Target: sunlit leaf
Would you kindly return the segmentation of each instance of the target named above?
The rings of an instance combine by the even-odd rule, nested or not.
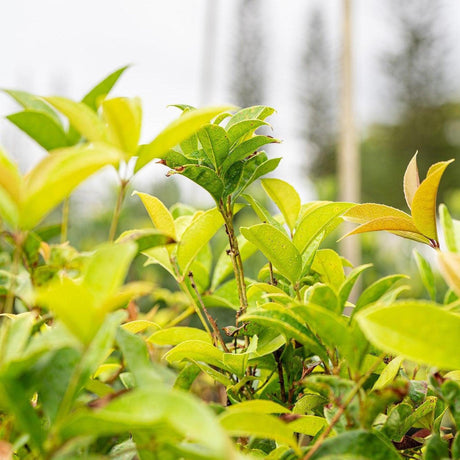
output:
[[[70,123],[84,138],[90,142],[106,142],[108,139],[108,135],[106,126],[96,113],[85,104],[81,102],[76,102],[66,98],[65,97],[54,97],[47,97],[43,99],[48,102],[60,112],[68,118]]]
[[[120,97],[105,100],[102,104],[102,116],[107,123],[108,137],[109,141],[121,150],[126,153],[128,157],[136,154],[141,133],[142,113],[141,103],[139,98],[124,98]]]
[[[437,241],[436,216],[436,201],[438,188],[442,175],[447,167],[453,160],[450,161],[440,162],[432,166],[433,170],[420,185],[415,193],[412,203],[412,215],[414,222],[420,233],[429,238]]]
[[[142,147],[139,152],[139,158],[136,164],[135,172],[139,171],[145,165],[155,158],[160,158],[169,150],[188,138],[197,131],[205,124],[210,122],[213,118],[221,113],[235,108],[231,106],[222,106],[218,107],[211,107],[187,111],[180,117],[169,125],[149,144]]]
[[[208,124],[201,129],[197,134],[198,138],[205,153],[216,169],[223,163],[229,151],[229,143],[225,129],[215,124]]]
[[[400,356],[397,356],[390,361],[382,372],[379,376],[374,385],[372,389],[375,390],[381,389],[388,385],[395,379],[399,372],[400,367],[404,359]]]
[[[403,182],[404,193],[407,205],[411,209],[414,196],[416,191],[420,184],[420,182],[416,158],[417,160],[417,151],[409,163],[405,172]]]
[[[162,329],[155,332],[148,338],[149,342],[159,345],[176,345],[183,342],[191,340],[197,340],[213,344],[209,334],[203,330],[195,328],[187,327],[172,327],[170,328]]]
[[[128,230],[124,232],[120,235],[116,241],[118,243],[126,243],[124,242],[132,241],[136,243],[138,248],[138,252],[142,252],[154,247],[159,246],[163,246],[168,244],[175,243],[175,240],[168,235],[163,233],[156,229],[136,229],[132,230]]]
[[[289,413],[290,411],[283,406],[279,404],[269,400],[255,399],[257,400],[247,400],[234,405],[228,406],[226,410],[228,414],[229,413],[235,414],[236,413],[252,413],[275,414],[280,414]]]
[[[276,228],[269,224],[260,224],[250,227],[242,227],[240,230],[243,236],[257,247],[281,274],[287,278],[293,283],[297,281],[302,269],[302,262],[301,257],[296,248],[286,235]]]
[[[436,301],[436,288],[434,274],[428,262],[421,256],[419,252],[414,249],[413,252],[422,281],[429,294],[431,300]]]
[[[331,286],[337,293],[345,279],[345,276],[341,257],[334,251],[330,249],[322,249],[317,251],[312,264],[311,269],[321,275],[321,281]]]
[[[25,194],[21,212],[20,226],[25,229],[32,228],[61,201],[77,186],[93,173],[105,166],[118,164],[121,158],[121,153],[105,144],[96,144],[71,147],[57,151],[52,155],[46,157],[29,173],[24,177],[24,186]]]
[[[439,207],[439,211],[440,219],[446,246],[448,251],[453,252],[458,252],[460,248],[460,221],[452,219],[448,209],[443,203]]]
[[[263,179],[261,182],[265,191],[274,202],[280,210],[292,233],[294,228],[300,211],[301,205],[300,197],[295,189],[288,183],[279,179]]]
[[[437,256],[440,269],[443,276],[451,289],[458,295],[460,295],[460,254],[454,253],[442,252],[438,252]]]
[[[414,361],[448,369],[460,369],[460,356],[458,352],[458,338],[460,334],[460,315],[450,312],[435,304],[421,301],[399,301],[389,306],[374,306],[361,311],[355,317],[368,339],[382,350],[404,356]]]
[[[368,203],[353,206],[343,214],[344,219],[347,221],[360,224],[366,223],[375,219],[384,218],[389,218],[389,217],[405,219],[411,221],[411,215],[392,207],[380,204]]]

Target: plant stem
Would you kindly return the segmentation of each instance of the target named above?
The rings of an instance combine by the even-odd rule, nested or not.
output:
[[[61,244],[65,243],[66,242],[68,237],[69,215],[70,201],[70,197],[66,197],[63,203],[62,212],[61,234]]]
[[[367,380],[375,370],[380,364],[380,360],[377,360],[375,364],[359,379],[354,387],[348,394],[344,400],[343,404],[339,407],[336,413],[329,424],[326,428],[317,439],[315,443],[312,447],[302,459],[303,460],[309,460],[319,448],[328,435],[329,435],[334,427],[338,422],[354,398],[359,392]]]
[[[4,308],[4,313],[13,313],[15,297],[14,289],[17,276],[19,272],[19,268],[20,260],[22,252],[22,245],[24,241],[24,236],[21,232],[13,235],[14,242],[13,257],[11,269],[11,276],[7,295]]]
[[[114,211],[111,224],[108,241],[111,242],[114,240],[117,228],[121,210],[123,202],[126,192],[128,183],[129,183],[129,179],[120,179],[120,187],[118,193],[117,202]]]
[[[239,318],[246,312],[248,304],[246,290],[246,286],[244,276],[244,270],[237,239],[235,233],[233,223],[233,216],[231,198],[228,196],[227,204],[221,203],[220,211],[224,219],[226,231],[228,238],[230,247],[229,254],[231,258],[237,286],[238,295],[240,303],[240,307],[236,315],[236,322],[238,323]]]
[[[202,298],[197,288],[192,272],[190,271],[188,274],[189,280],[190,278],[191,285],[195,292],[202,309],[204,312],[213,330],[215,337],[219,342],[225,352],[229,353],[229,351],[217,325],[217,324],[213,317],[208,312],[206,307],[203,302]]]
[[[286,392],[284,378],[283,368],[281,360],[281,355],[283,354],[278,352],[280,351],[278,349],[277,351],[273,353],[276,361],[277,363],[277,368],[278,372],[280,389],[281,399],[285,404],[286,402]]]

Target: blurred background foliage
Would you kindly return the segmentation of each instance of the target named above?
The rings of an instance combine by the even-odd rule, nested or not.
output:
[[[428,165],[451,158],[457,159],[443,179],[438,201],[447,203],[454,217],[460,216],[460,191],[457,180],[460,172],[460,105],[459,94],[450,64],[453,48],[448,33],[450,0],[408,0],[404,2],[385,0],[374,14],[385,14],[386,32],[394,38],[394,43],[378,56],[381,87],[382,117],[376,122],[358,123],[359,147],[361,158],[361,201],[382,203],[407,210],[402,189],[402,177],[408,161],[418,149],[421,178],[425,175]],[[310,0],[301,31],[302,40],[297,49],[285,50],[293,56],[295,79],[283,83],[296,101],[291,108],[290,124],[300,140],[294,152],[282,145],[269,147],[268,151],[291,158],[290,163],[297,165],[293,177],[301,170],[315,192],[308,199],[337,200],[336,159],[339,132],[340,48],[337,43],[337,24],[332,24],[323,3]],[[219,84],[225,86],[226,100],[241,106],[268,104],[277,107],[273,79],[281,70],[273,60],[274,32],[267,18],[273,13],[271,3],[263,0],[238,0],[232,8],[230,39],[225,53],[226,69]],[[72,245],[83,251],[106,238],[115,199],[115,185],[95,205],[86,191],[71,197],[71,206],[78,209],[79,219],[70,222],[69,240]],[[390,235],[369,234],[361,237],[364,263],[372,261],[376,270],[366,272],[364,285],[381,276],[401,270],[398,264],[410,257],[414,245]],[[169,206],[179,201],[200,207],[203,196],[192,186],[185,185],[182,179],[151,176],[133,187],[157,196]],[[121,216],[120,230],[150,226],[139,200],[127,194]],[[213,21],[225,7],[220,1],[203,2],[198,4],[208,16],[208,33],[217,34]],[[151,266],[142,271],[143,276],[172,289],[174,284],[160,268]],[[202,59],[206,70],[218,65],[215,48],[209,48],[216,37],[212,36],[205,39]],[[21,132],[9,130],[1,133],[0,141],[11,151],[10,146],[25,146]],[[248,209],[237,218],[247,226],[257,220]],[[52,92],[67,92],[64,79],[55,77]],[[421,294],[422,289],[414,261],[414,296]],[[224,243],[224,235],[220,235],[213,243],[213,254],[218,255]],[[203,79],[205,91],[216,85],[209,74]],[[248,276],[256,277],[257,264],[248,262]],[[277,131],[277,114],[272,117],[275,137],[283,137],[285,133]],[[46,220],[50,223],[57,223],[61,214],[57,211]],[[267,198],[257,187],[251,190],[261,201]],[[144,261],[139,258],[132,270],[140,270]],[[328,243],[333,244],[340,235],[340,230]],[[282,177],[290,182],[289,174]],[[92,75],[95,80],[103,75]],[[134,279],[141,273],[132,273]],[[353,4],[359,8],[359,0]]]

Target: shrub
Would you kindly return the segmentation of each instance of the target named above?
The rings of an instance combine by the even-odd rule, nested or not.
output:
[[[0,153],[0,210],[3,244],[0,296],[4,304],[0,332],[0,426],[2,458],[232,459],[265,457],[271,459],[339,459],[460,458],[460,359],[459,350],[460,231],[444,205],[439,209],[447,251],[440,249],[436,220],[436,192],[447,161],[433,165],[420,184],[414,156],[404,176],[404,192],[412,215],[384,205],[302,201],[293,186],[277,178],[261,179],[262,189],[281,213],[274,215],[245,189],[277,167],[280,158],[270,160],[261,148],[278,140],[258,133],[274,109],[260,106],[238,110],[231,107],[197,109],[183,105],[182,115],[147,144],[139,145],[142,113],[139,99],[106,97],[124,69],[120,69],[95,87],[80,103],[59,97],[43,98],[19,91],[7,91],[24,109],[8,118],[50,152],[48,156],[24,177],[4,152]],[[363,271],[372,269],[370,264],[348,269],[351,264],[323,243],[345,219],[361,224],[349,234],[383,230],[432,246],[449,289],[442,305],[435,302],[433,270],[424,258],[416,252],[421,277],[433,300],[399,298],[408,277],[402,274],[385,277],[364,288],[354,303],[349,302],[352,288]],[[82,254],[66,242],[68,202],[60,226],[40,227],[43,218],[89,176],[104,166],[116,167],[119,177],[119,194],[107,243]],[[118,217],[131,178],[154,158],[168,168],[168,175],[182,174],[207,191],[216,202],[214,208],[196,211],[178,204],[169,210],[158,197],[135,191],[153,224],[148,228],[132,229],[117,236]],[[131,262],[138,256],[163,268],[177,284],[177,294],[142,280],[125,281]],[[135,299],[153,293],[165,299],[166,307],[151,306],[139,314]],[[244,271],[257,252],[266,259],[256,279],[247,278]],[[251,208],[258,223],[238,228],[234,218],[244,207]],[[210,241],[224,227],[228,242],[221,254],[214,254]],[[214,313],[216,306],[234,313],[232,323],[218,326]],[[52,237],[61,234],[61,244],[49,243]],[[67,129],[58,113],[69,119]],[[200,323],[195,327],[188,321],[193,317]]]

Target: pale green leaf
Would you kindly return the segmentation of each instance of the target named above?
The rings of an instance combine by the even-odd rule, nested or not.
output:
[[[381,389],[390,384],[397,376],[399,372],[400,367],[404,359],[400,356],[397,356],[390,361],[380,375],[374,384],[372,389],[377,390]]]
[[[139,152],[139,158],[135,168],[135,172],[139,171],[145,165],[155,158],[161,158],[166,152],[182,142],[198,131],[204,124],[208,123],[215,117],[221,113],[234,108],[231,106],[222,106],[218,107],[209,107],[201,109],[191,110],[186,112],[180,117],[167,126],[151,143],[142,147]]]
[[[133,194],[136,194],[142,201],[155,227],[164,233],[171,236],[172,238],[176,239],[176,234],[174,220],[171,214],[164,204],[157,198],[151,195],[144,193],[135,191]]]
[[[299,213],[300,213],[301,203],[300,197],[294,187],[286,182],[279,179],[270,178],[261,180],[262,186],[267,194],[274,202],[280,210],[292,233],[293,232]]]
[[[455,253],[443,252],[438,252],[437,255],[438,259],[438,263],[442,274],[450,288],[458,295],[460,295],[460,254]]]
[[[102,104],[102,115],[107,124],[107,135],[110,142],[125,153],[129,157],[136,154],[141,133],[142,115],[142,108],[140,98],[127,98],[119,97],[105,100]]]
[[[52,155],[46,157],[30,172],[24,177],[24,199],[21,212],[20,226],[24,229],[30,229],[36,225],[61,201],[72,192],[72,190],[92,174],[103,167],[109,165],[117,165],[121,158],[121,152],[104,144],[96,144],[92,145],[84,145],[62,149],[57,151]]]
[[[299,252],[287,236],[278,229],[271,225],[263,223],[249,227],[243,227],[239,230],[245,238],[259,248],[259,249],[280,273],[293,283],[297,281],[301,273],[302,267],[302,261]]]
[[[189,267],[199,252],[209,241],[224,223],[223,218],[217,208],[212,208],[197,217],[185,230],[180,239],[177,250],[177,261],[182,274],[187,274]]]
[[[385,351],[403,356],[417,362],[448,369],[460,369],[460,356],[458,352],[458,338],[460,334],[460,315],[448,311],[433,303],[419,301],[400,301],[388,306],[377,305],[361,311],[355,317],[364,333],[372,343]]]
[[[449,252],[458,252],[460,248],[460,222],[452,218],[446,205],[442,204],[439,207],[439,211],[440,219],[446,246]]]
[[[321,281],[330,286],[337,292],[339,291],[342,284],[345,280],[345,276],[341,257],[334,251],[330,249],[322,249],[317,251],[310,268],[321,276]]]
[[[43,99],[49,103],[69,119],[70,124],[87,140],[90,142],[106,142],[108,139],[108,134],[107,129],[104,123],[92,109],[82,102],[76,102],[66,98],[65,97],[47,97]]]
[[[122,325],[121,327],[126,330],[134,334],[147,330],[152,328],[157,330],[161,328],[157,323],[151,321],[145,320],[133,320]]]
[[[154,247],[142,252],[148,258],[146,262],[145,261],[145,266],[152,264],[157,264],[163,267],[167,271],[174,277],[177,277],[173,266],[172,265],[168,251],[165,247]]]
[[[251,436],[259,438],[266,438],[275,440],[280,443],[290,445],[294,450],[298,451],[297,444],[293,434],[293,430],[286,423],[275,417],[267,414],[255,413],[241,413],[225,412],[219,419],[220,424],[227,432],[230,436],[237,437],[244,437]]]
[[[314,436],[320,431],[326,427],[328,423],[325,418],[312,415],[303,415],[288,424],[289,428],[295,432],[310,436]]]
[[[135,242],[137,245],[138,251],[141,252],[145,251],[153,247],[162,246],[170,244],[175,243],[175,241],[171,236],[167,235],[156,229],[135,229],[131,230],[128,230],[124,232],[117,238],[116,243]]]
[[[429,172],[425,180],[420,185],[415,193],[412,203],[412,215],[414,222],[420,233],[429,238],[437,241],[436,214],[436,205],[437,193],[440,181],[443,174],[448,165],[454,160],[440,162],[432,166],[432,173]]]
[[[301,254],[323,231],[325,237],[342,222],[340,216],[355,205],[351,203],[325,203],[320,203],[316,206],[311,206],[303,212],[303,216],[298,223],[293,239],[293,242]]]
[[[414,249],[413,252],[419,272],[420,276],[422,280],[423,284],[427,290],[431,300],[436,301],[436,288],[434,274],[428,262],[422,257],[418,251]]]
[[[162,329],[155,332],[148,338],[148,341],[157,345],[177,345],[183,342],[191,340],[196,340],[212,344],[212,341],[209,334],[203,330],[190,327],[172,327],[170,328]]]
[[[269,400],[256,399],[254,400],[247,400],[227,407],[226,412],[231,414],[240,413],[252,413],[275,414],[279,414],[290,413],[290,410],[286,408],[279,404]]]
[[[419,175],[417,165],[417,151],[410,161],[405,172],[403,182],[405,199],[409,209],[411,209],[414,196],[416,191],[420,184]]]
[[[411,216],[408,214],[398,209],[386,205],[370,203],[366,203],[353,206],[343,214],[343,218],[347,221],[360,224],[366,223],[375,219],[391,217],[411,220]]]

